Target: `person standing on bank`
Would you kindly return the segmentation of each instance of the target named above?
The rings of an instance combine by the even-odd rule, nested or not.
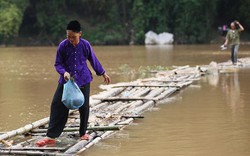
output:
[[[235,21],[230,24],[230,29],[227,33],[225,42],[224,42],[223,46],[225,46],[229,43],[230,43],[231,51],[231,60],[234,65],[237,64],[237,56],[240,43],[240,33],[245,30],[244,29],[242,25],[237,21]]]
[[[51,104],[51,108],[49,126],[47,132],[46,137],[36,143],[37,146],[43,146],[49,144],[55,144],[55,138],[60,136],[64,128],[68,118],[69,109],[61,102],[63,90],[63,86],[72,76],[84,95],[85,101],[83,105],[79,108],[80,116],[80,127],[79,129],[80,139],[84,140],[88,140],[90,136],[86,133],[89,114],[89,105],[90,83],[93,80],[91,72],[87,66],[87,60],[89,61],[92,67],[98,76],[102,75],[106,84],[110,84],[111,80],[98,60],[93,51],[89,42],[81,37],[82,35],[81,26],[78,21],[74,20],[69,22],[67,26],[66,31],[67,38],[60,43],[58,47],[54,66],[56,70],[60,75],[58,86],[56,90]]]

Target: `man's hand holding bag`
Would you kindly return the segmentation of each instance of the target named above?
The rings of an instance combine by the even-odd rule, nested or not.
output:
[[[84,100],[84,96],[77,84],[75,83],[73,79],[69,79],[64,85],[64,87],[62,97],[62,101],[65,106],[69,109],[74,109],[72,110],[80,108],[84,103],[85,99]]]

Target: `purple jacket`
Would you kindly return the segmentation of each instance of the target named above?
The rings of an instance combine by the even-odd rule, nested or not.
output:
[[[79,42],[75,47],[66,39],[61,42],[58,47],[54,66],[55,66],[56,71],[60,74],[59,83],[62,84],[67,83],[64,79],[64,74],[66,71],[73,77],[75,81],[80,87],[86,84],[91,82],[93,78],[92,74],[87,65],[87,61],[88,59],[90,63],[97,75],[101,75],[105,73],[105,71],[95,55],[94,52],[91,47],[90,43],[86,40],[81,38]]]

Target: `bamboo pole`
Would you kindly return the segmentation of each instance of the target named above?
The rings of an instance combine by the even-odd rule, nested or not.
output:
[[[132,121],[133,123],[134,118],[128,118],[127,120],[118,122],[117,125],[129,125]]]
[[[31,129],[36,128],[40,126],[48,123],[49,119],[50,118],[46,118],[39,120],[30,124],[26,125],[25,126],[18,129],[7,132],[4,134],[0,135],[0,141],[2,141],[2,140],[10,138],[17,135],[25,133],[30,131]]]
[[[4,155],[8,154],[15,155],[25,155],[38,156],[42,156],[40,155],[45,156],[45,155],[48,156],[73,156],[69,154],[54,153],[51,153],[51,151],[46,152],[36,151],[27,151],[19,150],[21,151],[16,150],[18,151],[14,150],[1,150],[0,148],[0,154],[4,154]]]
[[[121,118],[140,118],[138,119],[143,118],[144,118],[144,116],[138,115],[130,116],[122,115]]]
[[[158,101],[167,97],[171,95],[172,94],[178,90],[175,88],[170,88],[166,89],[163,93],[162,92],[159,96],[155,97],[156,101]]]
[[[133,112],[136,114],[140,114],[144,111],[150,107],[153,107],[154,106],[154,102],[153,101],[149,101],[147,102],[141,106],[136,108],[135,108]]]
[[[95,133],[91,133],[90,136],[91,136],[89,140],[82,140],[77,143],[73,146],[69,148],[69,149],[64,152],[64,154],[75,155],[77,152],[78,151],[83,148],[90,142],[94,139],[93,138],[97,136],[97,134]]]
[[[117,87],[177,87],[177,88],[180,86],[172,85],[156,85],[158,84],[152,85],[147,85],[133,84],[129,84],[125,85],[121,85],[113,86],[114,88]]]
[[[28,150],[43,150],[41,151],[45,150],[49,150],[60,151],[65,151],[66,149],[66,147],[20,147],[18,148],[1,148],[0,150],[5,150],[14,151],[18,151],[25,150],[23,151]]]
[[[142,100],[147,100],[145,101],[152,100],[157,100],[153,98],[139,97],[110,97],[106,98],[102,99],[104,98],[100,98],[100,100],[105,101],[127,101]]]
[[[102,126],[88,127],[87,130],[100,131],[116,130],[120,130],[121,126],[113,125],[115,126]],[[79,131],[79,127],[74,128],[74,127],[72,128],[64,128],[63,132],[66,132]],[[34,133],[43,133],[47,131],[47,129],[35,129],[30,132]]]
[[[184,80],[163,80],[158,78],[158,80],[156,77],[155,79],[149,80],[144,80],[141,82],[153,82],[151,81],[159,82],[168,83],[175,82],[175,83],[183,81]],[[194,79],[190,78],[188,80],[196,81],[200,79],[198,78],[192,78]]]

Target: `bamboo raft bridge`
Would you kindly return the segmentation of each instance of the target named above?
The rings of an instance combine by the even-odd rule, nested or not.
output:
[[[224,72],[230,69],[246,68],[250,68],[250,58],[242,58],[237,65],[232,65],[230,61],[222,63],[218,63],[213,62],[208,65],[192,67],[188,66],[175,67],[171,70],[165,71],[160,71],[156,73],[155,77],[137,80],[132,82],[103,85],[100,86],[104,91],[90,97],[90,113],[88,129],[87,133],[91,136],[89,141],[80,140],[78,132],[80,119],[79,118],[79,114],[77,110],[71,110],[69,113],[69,117],[63,133],[57,140],[54,146],[37,147],[34,143],[45,136],[47,130],[49,119],[48,117],[24,126],[18,129],[7,132],[0,133],[0,155],[45,155],[52,156],[56,155],[60,156],[73,155],[79,155],[87,149],[101,140],[106,138],[127,126],[135,120],[143,118],[142,113],[156,106],[161,102],[168,99],[180,90],[199,80],[203,76],[210,74],[215,71],[219,73]]]

